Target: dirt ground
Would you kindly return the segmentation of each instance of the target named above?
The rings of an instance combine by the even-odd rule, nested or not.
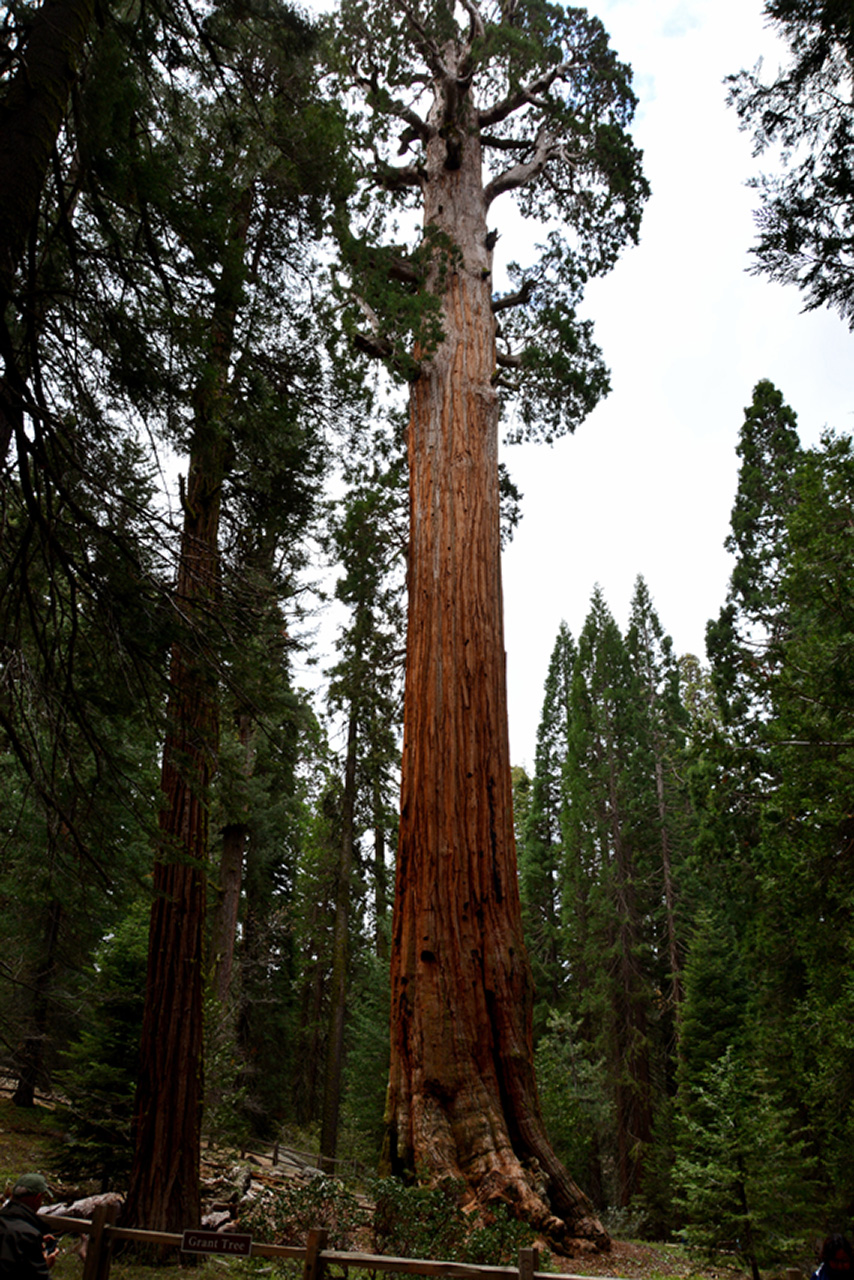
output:
[[[689,1257],[681,1247],[664,1244],[637,1243],[612,1239],[611,1251],[606,1254],[587,1254],[569,1258],[552,1257],[552,1268],[566,1276],[591,1277],[620,1277],[626,1280],[684,1280],[688,1277],[701,1277],[705,1280],[746,1280],[741,1272],[723,1267],[716,1269]]]

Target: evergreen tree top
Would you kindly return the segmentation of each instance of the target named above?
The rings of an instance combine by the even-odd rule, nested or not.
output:
[[[602,23],[582,10],[533,0],[505,3],[409,3],[345,0],[328,25],[329,61],[336,85],[355,103],[351,131],[354,163],[361,182],[361,204],[349,205],[343,240],[348,274],[341,291],[359,299],[346,315],[358,348],[383,359],[410,380],[420,375],[413,347],[426,359],[442,339],[437,300],[448,274],[456,270],[469,215],[481,219],[503,195],[513,194],[518,214],[542,227],[542,243],[532,247],[533,263],[507,263],[509,290],[492,298],[499,329],[495,384],[501,398],[519,404],[512,440],[540,434],[547,442],[578,424],[608,390],[608,376],[588,323],[577,315],[587,279],[611,269],[625,243],[637,241],[642,210],[650,189],[641,171],[641,155],[628,133],[636,103],[629,67],[611,49]],[[473,207],[462,212],[456,225],[440,228],[434,206],[411,244],[404,238],[401,210],[421,206],[430,190],[459,162],[460,149],[475,146],[482,161],[482,185]],[[493,252],[504,250],[498,230],[485,234],[490,275]],[[447,145],[443,171],[437,169],[432,145],[439,138]],[[430,274],[437,252],[446,258],[442,272]]]
[[[791,59],[772,81],[763,80],[761,62],[756,69],[729,77],[730,103],[736,107],[742,128],[753,131],[755,155],[778,151],[780,173],[760,176],[751,183],[761,194],[756,219],[760,235],[754,248],[755,271],[781,282],[794,284],[803,292],[807,311],[826,305],[838,311],[850,328],[854,328],[854,232],[852,228],[854,113],[850,89],[854,51],[854,11],[847,0],[766,0],[765,12],[790,47]]]

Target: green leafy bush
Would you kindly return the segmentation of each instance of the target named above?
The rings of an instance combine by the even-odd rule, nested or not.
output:
[[[462,1183],[447,1178],[434,1187],[407,1186],[397,1178],[384,1178],[373,1183],[370,1190],[375,1206],[372,1223],[373,1244],[377,1253],[412,1258],[458,1260],[466,1240],[466,1222],[460,1206]]]
[[[356,1246],[356,1232],[365,1225],[365,1214],[354,1194],[337,1179],[319,1173],[307,1179],[292,1179],[283,1184],[281,1188],[263,1193],[241,1216],[241,1229],[266,1242],[297,1247],[304,1246],[310,1229],[323,1228],[328,1232],[328,1248],[352,1251]]]
[[[374,1247],[377,1253],[402,1257],[454,1261],[480,1265],[515,1265],[520,1248],[532,1246],[532,1228],[511,1216],[503,1204],[496,1206],[487,1221],[464,1212],[461,1206],[464,1183],[448,1178],[433,1186],[407,1186],[397,1179],[387,1177],[372,1184],[371,1191],[375,1204],[372,1226]]]

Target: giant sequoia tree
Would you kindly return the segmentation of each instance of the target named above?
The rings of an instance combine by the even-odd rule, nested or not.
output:
[[[503,1198],[563,1248],[577,1235],[608,1241],[585,1198],[556,1159],[543,1130],[532,1067],[530,970],[522,938],[512,818],[500,571],[498,427],[502,398],[522,393],[515,435],[553,435],[574,427],[607,389],[607,375],[589,328],[574,314],[587,276],[610,268],[623,244],[636,236],[645,189],[639,155],[625,132],[634,108],[629,69],[618,61],[597,18],[536,0],[453,4],[447,0],[345,0],[335,24],[341,78],[364,95],[366,179],[374,191],[365,225],[349,238],[355,343],[387,360],[411,381],[408,445],[410,476],[409,604],[401,815],[392,957],[392,1062],[387,1107],[387,1156],[391,1168],[462,1177],[482,1202]],[[510,266],[510,291],[494,296],[492,206],[512,192],[521,216],[552,225],[531,269]],[[385,240],[382,250],[370,247],[384,193],[390,227],[402,207],[420,208],[424,223],[414,252]],[[533,1190],[524,1165],[535,1159],[546,1173],[550,1206]]]

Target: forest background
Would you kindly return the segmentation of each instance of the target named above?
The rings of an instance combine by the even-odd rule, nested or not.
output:
[[[410,267],[353,238],[341,214],[357,197],[344,110],[316,70],[323,47],[305,19],[272,5],[122,12],[56,2],[85,32],[28,213],[25,171],[38,149],[13,138],[15,92],[38,64],[39,9],[7,9],[1,159],[25,176],[4,186],[3,576],[3,1056],[18,1106],[32,1105],[37,1089],[54,1088],[68,1101],[69,1169],[115,1183],[130,1172],[140,1198],[150,1155],[130,1142],[134,1089],[189,1090],[181,1063],[205,1058],[205,1131],[228,1141],[313,1129],[330,1165],[342,1145],[375,1160],[382,1138],[387,1055],[390,876],[396,836],[406,503],[398,405],[354,360],[354,347],[407,373],[405,335],[431,317],[411,314]],[[755,1269],[801,1245],[818,1223],[846,1224],[851,1214],[850,877],[851,554],[852,454],[845,436],[803,446],[781,391],[760,380],[740,427],[738,485],[728,545],[736,567],[708,636],[708,664],[675,655],[642,578],[622,630],[599,589],[577,637],[560,627],[548,670],[533,769],[515,773],[515,815],[526,938],[536,974],[535,1043],[545,1123],[562,1159],[594,1200],[645,1231],[735,1250]],[[765,190],[761,268],[848,316],[849,108],[808,115],[849,66],[852,35],[843,13],[770,7],[801,62],[770,98],[747,77],[732,86],[753,130],[819,130],[824,171],[810,150],[793,186]],[[183,942],[205,954],[204,1019],[176,1003],[175,1062],[139,1069],[153,1035],[143,1024],[151,898],[151,852],[178,811],[197,844],[175,873],[188,894]],[[324,708],[311,703],[292,676],[310,647],[321,553],[333,567],[346,618]],[[347,282],[325,289],[332,231],[369,283],[396,281],[393,339],[347,325]],[[186,466],[176,522],[158,489],[175,456]],[[347,727],[347,749],[336,750],[328,725],[337,716]],[[513,484],[504,480],[506,532],[516,517]],[[339,494],[322,501],[331,469]]]

